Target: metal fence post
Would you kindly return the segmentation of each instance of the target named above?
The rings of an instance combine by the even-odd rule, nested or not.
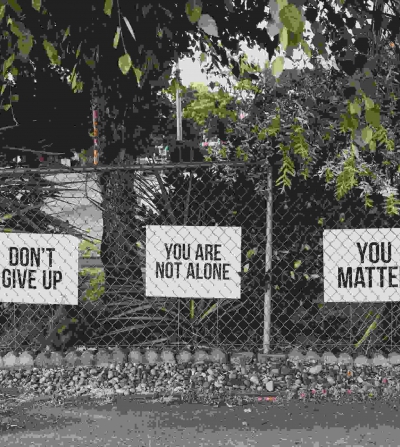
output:
[[[271,281],[272,277],[271,268],[272,270],[272,236],[273,214],[273,201],[272,188],[273,184],[272,179],[272,167],[267,160],[268,166],[267,172],[266,209],[266,257],[265,262],[266,284],[266,288],[264,302],[264,323],[263,346],[263,353],[268,354],[270,347],[271,315],[272,287]]]

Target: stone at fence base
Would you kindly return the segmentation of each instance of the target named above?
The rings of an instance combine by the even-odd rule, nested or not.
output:
[[[188,363],[192,360],[192,354],[188,351],[184,350],[177,354],[177,361],[179,364]]]
[[[232,365],[233,364],[239,366],[251,363],[254,357],[254,353],[250,351],[243,351],[245,352],[241,352],[233,353],[230,360]]]
[[[111,355],[112,355],[112,360],[114,363],[121,364],[126,362],[127,356],[127,355],[121,348],[117,347],[115,348],[114,348]]]
[[[176,364],[176,362],[174,354],[171,350],[163,350],[161,353],[161,361],[165,363]]]
[[[338,363],[340,364],[349,365],[353,365],[354,361],[352,357],[347,353],[340,353],[339,357],[338,358]]]
[[[386,366],[390,365],[389,361],[384,355],[380,354],[374,354],[374,355],[371,361],[374,366]]]
[[[400,363],[400,354],[396,352],[395,352],[388,354],[388,358],[391,365],[399,365]]]
[[[226,363],[227,359],[227,355],[220,349],[218,348],[214,348],[213,350],[212,348],[210,355],[209,354],[210,360],[214,363]]]
[[[36,357],[34,361],[34,365],[39,368],[47,368],[51,366],[51,362],[49,353],[47,352],[40,352]]]
[[[9,351],[3,358],[3,362],[4,368],[14,368],[18,367],[19,363],[19,359],[17,355],[12,351]]]
[[[327,364],[331,364],[329,365],[335,364],[338,362],[338,358],[331,352],[324,352],[322,356],[322,361]]]
[[[58,352],[51,352],[50,357],[50,364],[54,367],[60,367],[64,365],[65,364],[65,360],[62,354]]]
[[[95,364],[100,367],[106,367],[110,365],[113,361],[112,355],[108,350],[104,349],[101,349],[97,352],[95,360]]]
[[[194,363],[204,363],[209,361],[209,356],[206,351],[202,350],[196,350],[195,354],[194,355]]]
[[[140,351],[136,349],[132,350],[131,350],[128,356],[128,361],[133,364],[138,364],[143,363],[143,357]]]
[[[305,361],[317,362],[321,361],[321,357],[315,352],[310,350],[311,351],[307,351],[305,358]]]
[[[21,368],[23,368],[28,369],[33,367],[34,365],[34,359],[32,355],[32,354],[27,351],[25,351],[21,353],[19,357],[19,363]],[[1,368],[3,365],[0,366]]]
[[[289,352],[288,357],[289,360],[294,361],[300,361],[304,360],[305,357],[303,353],[297,349],[293,349],[293,350]]]
[[[73,351],[69,351],[65,357],[65,364],[70,367],[80,366],[81,365],[81,361],[80,357],[77,352]]]
[[[154,350],[149,350],[145,352],[144,359],[144,363],[147,363],[151,365],[159,363],[161,363],[161,358],[159,354]]]
[[[80,356],[82,366],[94,366],[96,362],[95,356],[89,351],[86,351],[82,353],[81,358]]]
[[[358,355],[354,360],[354,365],[357,366],[362,366],[370,364],[370,363],[369,359],[366,356],[362,355]]]

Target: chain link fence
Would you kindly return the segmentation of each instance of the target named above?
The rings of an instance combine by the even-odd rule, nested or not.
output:
[[[265,232],[266,215],[263,171],[260,164],[236,163],[187,163],[183,165],[164,165],[74,169],[74,174],[61,170],[1,171],[1,197],[2,231],[22,233],[71,234],[80,239],[79,279],[79,306],[0,303],[0,346],[4,349],[38,349],[48,344],[60,349],[81,345],[98,347],[115,346],[143,347],[147,346],[169,348],[212,346],[230,351],[243,349],[258,350],[263,344],[265,277]],[[159,298],[148,298],[145,293],[146,225],[225,227],[240,227],[242,232],[241,251],[241,299]]]
[[[338,302],[324,302],[324,266],[329,260],[324,258],[323,236],[325,230],[339,230],[340,234],[349,229],[364,229],[372,236],[376,233],[375,229],[391,229],[399,227],[400,220],[398,214],[389,215],[386,211],[385,196],[372,194],[373,207],[366,207],[364,197],[356,190],[350,192],[339,202],[335,196],[335,188],[327,185],[324,178],[316,177],[303,181],[294,178],[292,188],[284,194],[274,193],[273,238],[273,270],[272,281],[273,295],[271,341],[273,350],[284,351],[296,347],[304,350],[312,349],[318,352],[331,351],[336,354],[340,352],[347,352],[351,354],[369,354],[376,352],[386,354],[398,349],[400,342],[400,311],[398,302],[394,302],[393,297],[388,295],[385,302],[367,302],[362,290],[354,296],[343,294],[343,300]],[[347,247],[340,246],[345,257],[349,258]],[[353,255],[349,262],[356,261]]]
[[[319,351],[362,353],[377,350],[387,354],[400,345],[399,303],[389,300],[383,303],[365,303],[362,296],[355,302],[324,303],[323,250],[323,230],[399,228],[399,216],[385,214],[383,198],[371,195],[375,206],[366,210],[363,199],[354,192],[338,203],[334,190],[327,188],[323,180],[315,178],[302,182],[294,178],[292,188],[283,192],[273,187],[272,271],[266,276],[266,168],[264,164],[234,163],[187,163],[180,165],[157,165],[64,170],[0,171],[1,230],[22,233],[70,234],[80,239],[79,278],[79,306],[0,303],[0,349],[37,349],[49,343],[60,349],[83,344],[95,347],[113,346],[179,348],[219,347],[225,350],[262,350],[265,339],[265,324],[270,328],[269,352],[280,352],[297,347]],[[147,225],[168,226],[240,227],[242,231],[241,258],[241,299],[217,299],[145,297],[146,259],[146,229]],[[268,284],[272,290],[270,326],[263,315]]]

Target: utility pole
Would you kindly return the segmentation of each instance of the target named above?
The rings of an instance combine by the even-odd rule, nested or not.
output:
[[[181,104],[180,87],[179,89],[180,79],[179,58],[177,59],[176,70],[176,78],[178,85],[177,84],[176,95],[176,106],[177,126],[177,141],[182,141],[182,115]]]

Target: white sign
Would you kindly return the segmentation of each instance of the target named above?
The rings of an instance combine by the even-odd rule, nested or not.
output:
[[[400,270],[400,229],[342,229],[340,230],[325,230],[323,236],[324,258],[324,302],[379,302],[400,301]]]
[[[53,304],[78,305],[78,253],[79,239],[73,236],[66,235],[44,234],[9,233],[0,235],[0,302],[4,302],[28,304]]]
[[[175,226],[146,226],[146,297],[205,298],[230,298],[239,299],[241,292],[241,282],[239,273],[241,272],[241,227]]]

